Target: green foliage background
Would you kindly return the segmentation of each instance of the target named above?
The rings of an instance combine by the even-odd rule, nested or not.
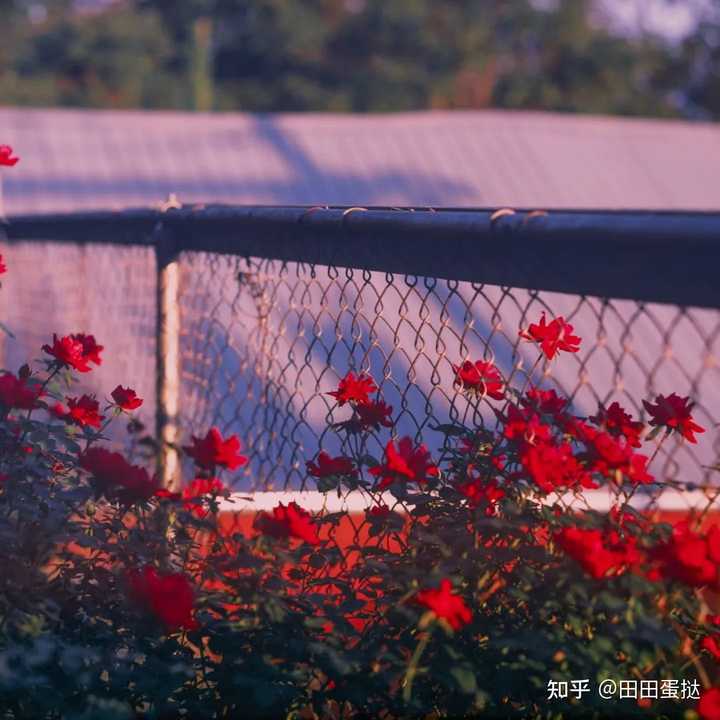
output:
[[[633,115],[714,118],[720,114],[720,2],[705,4],[693,33],[678,43],[648,32],[620,33],[598,19],[597,0],[561,0],[543,4],[523,0],[118,0],[80,11],[71,0],[0,0],[0,15],[5,29],[0,47],[0,103],[10,105],[265,111],[394,111],[433,108],[517,108]]]

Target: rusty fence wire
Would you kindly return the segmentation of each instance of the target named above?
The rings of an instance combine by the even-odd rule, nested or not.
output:
[[[494,423],[491,398],[477,403],[454,389],[452,365],[467,359],[493,359],[506,378],[516,365],[515,383],[523,385],[538,353],[535,347],[519,340],[518,329],[538,320],[541,312],[565,317],[583,339],[580,353],[566,354],[533,372],[532,383],[566,392],[579,415],[595,414],[598,404],[616,400],[642,418],[642,398],[675,392],[697,399],[694,415],[709,431],[696,446],[673,439],[664,444],[654,465],[657,475],[703,486],[712,479],[707,468],[719,456],[718,433],[712,431],[720,422],[720,313],[715,310],[581,296],[332,267],[320,267],[255,258],[245,259],[188,252],[181,257],[183,281],[181,293],[183,397],[180,426],[198,433],[213,423],[226,432],[237,432],[250,448],[251,458],[242,487],[282,490],[312,488],[304,463],[322,448],[333,454],[344,451],[330,425],[349,417],[327,394],[348,370],[369,372],[377,382],[384,400],[394,407],[395,435],[411,435],[439,453],[442,435],[431,428],[445,422]],[[379,457],[390,433],[375,433],[370,450]]]
[[[642,399],[675,392],[695,399],[694,418],[708,430],[696,446],[670,438],[653,465],[655,475],[701,488],[716,482],[708,468],[720,456],[720,293],[715,288],[711,261],[720,259],[720,217],[712,215],[546,213],[541,217],[518,213],[368,210],[349,223],[347,209],[238,209],[225,208],[64,218],[20,218],[10,223],[2,250],[11,269],[1,295],[3,321],[16,331],[16,338],[5,341],[3,366],[15,371],[54,332],[92,331],[106,347],[107,364],[90,381],[93,392],[131,383],[149,400],[143,408],[148,424],[161,410],[164,373],[155,378],[162,328],[158,323],[159,285],[168,267],[173,267],[178,359],[177,413],[165,419],[177,425],[179,443],[213,425],[240,436],[250,461],[235,478],[236,490],[313,490],[304,465],[322,449],[334,455],[343,451],[342,438],[328,428],[349,416],[328,394],[348,370],[370,372],[393,411],[393,435],[421,438],[436,455],[442,452],[442,435],[432,427],[449,422],[494,424],[490,400],[474,401],[454,389],[452,365],[467,359],[493,359],[505,376],[564,391],[580,415],[594,414],[599,404],[617,400],[643,419]],[[536,349],[518,338],[518,329],[538,320],[541,313],[565,317],[583,340],[580,352],[535,367]],[[379,457],[392,431],[372,434],[367,450]]]

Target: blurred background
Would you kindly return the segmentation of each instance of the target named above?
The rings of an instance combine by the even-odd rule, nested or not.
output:
[[[0,0],[3,29],[0,51],[0,104],[5,105],[269,112],[290,111],[374,112],[437,109],[511,108],[591,113],[713,119],[720,113],[720,3],[716,0],[83,0]]]

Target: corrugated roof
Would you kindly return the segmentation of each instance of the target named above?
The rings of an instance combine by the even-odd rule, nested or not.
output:
[[[346,204],[492,207],[497,206],[670,209],[720,209],[720,129],[714,124],[504,111],[426,112],[380,115],[300,114],[267,115],[29,109],[0,109],[0,138],[15,147],[23,162],[5,175],[6,213],[17,213],[153,205],[175,192],[182,201],[257,204]]]

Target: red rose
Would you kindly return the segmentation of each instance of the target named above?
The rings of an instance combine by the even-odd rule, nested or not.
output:
[[[279,538],[298,538],[311,545],[319,545],[318,529],[309,513],[294,502],[291,502],[286,506],[281,503],[272,510],[272,516],[264,512],[259,513],[255,520],[254,527],[264,534]]]
[[[542,351],[548,359],[552,360],[559,351],[578,352],[581,339],[573,334],[573,326],[566,322],[562,316],[552,320],[549,324],[546,324],[546,316],[544,311],[539,324],[531,324],[527,330],[521,330],[519,334],[522,338],[538,343]]]
[[[551,442],[543,441],[536,444],[527,444],[522,453],[520,459],[523,469],[534,483],[542,490],[549,493],[559,489],[581,487],[588,488],[598,488],[597,484],[593,482],[591,475],[573,454],[571,446],[564,442],[556,445]]]
[[[8,409],[13,408],[29,410],[37,406],[37,401],[41,394],[41,385],[37,384],[28,384],[26,377],[17,377],[11,373],[3,373],[0,377],[0,404]]]
[[[620,406],[618,402],[614,402],[606,409],[601,405],[599,405],[597,415],[589,418],[594,423],[615,437],[623,436],[631,447],[641,448],[640,436],[644,427],[643,423],[638,421],[633,421],[632,417]]]
[[[552,391],[530,391],[523,401],[524,407],[509,406],[507,417],[496,413],[503,425],[503,435],[518,446],[520,463],[525,474],[544,492],[576,487],[595,488],[599,486],[593,481],[591,471],[595,468],[587,466],[583,455],[575,455],[569,442],[559,442],[554,439],[551,425],[543,423],[536,410],[560,410],[564,402]],[[556,421],[566,434],[581,436],[585,442],[588,429],[592,438],[597,434],[596,430],[570,416],[558,415]]]
[[[89,372],[91,369],[86,358],[83,355],[83,347],[81,343],[73,339],[72,336],[65,336],[59,339],[53,334],[53,346],[43,345],[43,351],[55,357],[57,362],[66,367],[71,367],[80,372]]]
[[[392,427],[393,423],[390,416],[393,410],[393,406],[389,406],[383,401],[370,401],[366,403],[357,405],[356,409],[359,421],[360,428],[364,430],[372,428],[379,430],[381,426],[388,428]]]
[[[140,407],[143,403],[143,399],[139,398],[134,390],[129,388],[123,388],[120,384],[112,391],[111,395],[117,406],[124,410],[131,411]]]
[[[8,145],[0,145],[0,166],[12,166],[16,165],[20,158],[13,156],[13,152],[12,148]]]
[[[411,438],[406,436],[401,439],[396,448],[392,440],[387,444],[385,463],[370,469],[370,473],[379,478],[378,490],[383,490],[397,481],[424,483],[431,477],[436,477],[440,474],[437,466],[433,464],[429,453],[424,444],[414,447]]]
[[[166,488],[158,488],[154,493],[154,497],[160,498],[160,499],[177,501],[182,498],[182,493],[178,492],[172,492]]]
[[[530,388],[526,393],[521,403],[527,408],[532,408],[543,414],[557,415],[564,411],[569,401],[557,395],[555,389],[543,390],[536,388]]]
[[[80,466],[91,474],[96,488],[101,493],[112,499],[116,499],[125,504],[131,504],[138,501],[143,501],[153,497],[158,489],[158,481],[156,476],[150,477],[147,471],[143,468],[132,465],[119,453],[109,451],[103,448],[90,448],[80,456]]]
[[[448,579],[443,579],[438,589],[426,589],[417,593],[414,598],[416,602],[434,612],[437,617],[445,620],[454,630],[458,630],[472,621],[472,613],[461,596],[452,593],[452,582]]]
[[[338,475],[356,477],[357,472],[351,459],[343,456],[333,458],[325,452],[320,452],[317,458],[317,464],[309,461],[306,464],[308,472],[311,476],[320,479]]]
[[[705,536],[690,530],[688,521],[683,521],[674,525],[671,538],[653,549],[652,556],[659,564],[659,573],[661,577],[680,581],[692,587],[714,586],[718,588],[718,574],[717,567],[720,562],[720,529],[713,524]]]
[[[247,457],[239,454],[240,442],[236,435],[231,435],[225,440],[217,427],[212,427],[203,439],[192,436],[192,445],[183,447],[184,451],[193,458],[197,466],[211,471],[217,466],[225,467],[229,469],[234,470],[247,463]]]
[[[375,518],[383,519],[388,517],[392,511],[385,504],[379,503],[381,504],[374,505],[370,508],[366,510],[366,515]]]
[[[131,596],[137,602],[163,622],[167,630],[171,632],[181,629],[193,630],[198,628],[198,624],[194,616],[194,592],[192,586],[186,576],[180,573],[161,574],[152,566],[146,566],[139,570],[131,570],[128,574]]]
[[[91,362],[98,366],[102,362],[100,356],[103,346],[97,345],[93,335],[75,334],[59,338],[53,333],[53,346],[43,345],[43,351],[53,356],[62,367],[70,367],[79,372],[87,372],[91,370],[89,363]]]
[[[700,643],[700,647],[710,653],[716,661],[720,661],[720,635],[713,635],[704,637]]]
[[[225,488],[222,482],[217,478],[196,478],[183,490],[183,498],[188,499],[208,494],[218,494],[223,492]]]
[[[508,414],[506,418],[499,413],[497,413],[498,418],[504,423],[503,434],[505,438],[521,443],[533,443],[549,441],[551,438],[551,430],[549,426],[542,423],[538,415],[529,408],[523,408],[521,409],[511,405],[508,409]]]
[[[554,540],[561,549],[578,563],[589,574],[596,579],[601,579],[609,575],[618,575],[625,571],[627,566],[637,564],[643,558],[636,546],[636,538],[628,537],[623,541],[616,532],[604,533],[598,529],[587,529],[575,527],[567,527],[554,534]]]
[[[697,707],[697,712],[702,720],[720,720],[720,688],[712,688],[703,692],[700,697]]]
[[[59,413],[63,406],[56,406],[55,412],[59,415],[67,422],[76,424],[80,426],[85,426],[99,428],[104,418],[99,413],[99,404],[92,396],[84,395],[79,398],[67,398],[68,408],[67,412]]]
[[[370,403],[369,394],[374,392],[378,389],[372,378],[367,375],[362,373],[357,377],[350,370],[344,378],[340,380],[337,390],[327,393],[335,398],[339,406],[341,406],[348,402],[352,402],[362,405]]]
[[[78,333],[70,336],[75,340],[81,343],[83,356],[96,365],[101,365],[102,361],[100,357],[100,352],[105,348],[102,346],[97,344],[93,335],[89,335],[82,333]]]
[[[53,414],[59,419],[64,420],[68,414],[68,410],[61,402],[57,402],[48,409]]]
[[[197,516],[202,518],[206,516],[210,511],[203,506],[203,499],[209,496],[216,496],[224,492],[225,487],[221,481],[217,478],[196,478],[183,490],[181,496],[184,502],[185,509],[191,511]]]
[[[485,512],[486,516],[493,516],[496,511],[496,505],[505,495],[505,491],[497,485],[497,481],[493,480],[486,482],[481,481],[478,477],[457,486],[457,490],[468,499],[469,506],[476,508],[482,503],[486,503]]]
[[[5,264],[4,263],[3,257],[0,253],[0,274],[3,274],[7,272],[7,268]]]
[[[480,360],[473,362],[467,360],[460,366],[452,365],[455,375],[455,385],[469,390],[481,396],[488,396],[497,400],[502,400],[504,396],[504,383],[498,370],[492,362]]]
[[[619,437],[614,437],[607,432],[599,432],[586,428],[584,441],[588,444],[588,456],[592,463],[592,470],[607,476],[619,470],[634,484],[648,484],[654,482],[654,477],[647,472],[647,464],[649,460],[646,456],[632,451],[629,444]]]
[[[702,433],[706,430],[694,422],[691,413],[694,404],[690,402],[688,397],[681,398],[673,392],[670,396],[657,395],[654,405],[644,400],[643,405],[652,418],[648,424],[657,427],[665,427],[669,432],[674,430],[679,433],[691,443],[697,443],[694,433]]]

